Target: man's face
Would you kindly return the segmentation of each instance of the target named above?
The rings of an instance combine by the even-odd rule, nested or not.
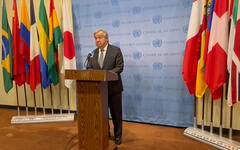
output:
[[[95,37],[95,42],[97,47],[101,49],[102,49],[107,45],[108,41],[109,40],[105,38],[104,33],[105,32],[100,31],[96,33],[94,39]]]

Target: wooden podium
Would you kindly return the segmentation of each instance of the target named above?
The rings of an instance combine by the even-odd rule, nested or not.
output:
[[[78,113],[78,127],[79,149],[82,150],[112,150],[116,148],[116,145],[109,141],[108,134],[108,85],[107,81],[111,81],[119,79],[116,73],[104,70],[65,70],[65,79],[77,80],[77,95],[78,109],[77,107]]]

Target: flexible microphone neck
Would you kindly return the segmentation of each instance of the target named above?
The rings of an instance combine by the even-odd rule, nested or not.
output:
[[[87,56],[86,61],[85,59],[84,65],[86,68],[87,70],[87,66],[89,61],[92,56],[92,51],[90,51]]]
[[[93,54],[89,53],[88,52],[87,61],[89,61],[89,59],[92,55]]]

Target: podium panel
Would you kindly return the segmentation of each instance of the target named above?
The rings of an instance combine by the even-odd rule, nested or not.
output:
[[[108,109],[107,111],[108,104],[106,100],[108,91],[107,90],[107,82],[92,82],[88,83],[88,82],[77,81],[78,105],[78,117],[79,147],[84,149],[89,148],[89,150],[105,149],[108,145]]]
[[[116,145],[109,141],[108,136],[108,81],[117,80],[118,78],[117,74],[108,71],[98,70],[66,70],[65,75],[65,79],[77,80],[77,87],[78,117],[77,115],[78,123],[78,128],[79,150],[112,150],[116,148]]]

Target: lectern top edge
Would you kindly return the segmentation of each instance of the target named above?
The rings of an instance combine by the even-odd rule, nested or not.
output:
[[[118,80],[118,75],[115,73],[111,71],[103,70],[65,70],[65,79],[77,80],[84,81],[99,81],[97,82],[106,81],[111,81]]]

